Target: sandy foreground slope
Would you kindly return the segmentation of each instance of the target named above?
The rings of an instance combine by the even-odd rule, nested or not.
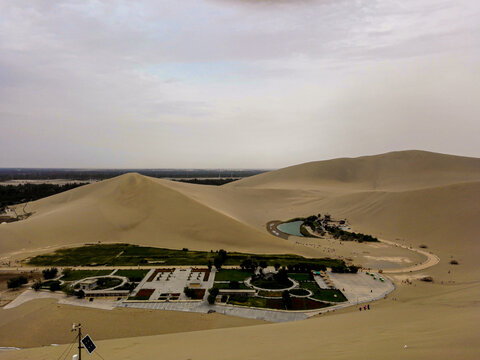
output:
[[[312,250],[310,246],[293,245],[298,239],[278,243],[279,239],[263,236],[265,222],[275,219],[287,219],[295,216],[329,212],[335,216],[348,218],[354,228],[400,243],[417,247],[421,244],[440,257],[440,264],[417,272],[389,275],[396,282],[397,290],[386,299],[372,304],[372,310],[365,313],[352,308],[300,322],[261,325],[99,341],[99,352],[104,358],[127,359],[152,358],[179,359],[353,359],[475,359],[480,357],[480,268],[478,264],[480,227],[480,160],[421,152],[402,152],[364,158],[331,160],[337,164],[325,170],[323,161],[316,167],[309,164],[260,175],[221,187],[205,187],[174,183],[158,180],[150,181],[170,190],[230,221],[227,226],[248,227],[249,242],[234,245],[254,250],[257,240],[259,249],[288,245],[296,252],[322,253],[323,247]],[[2,359],[43,359],[58,358],[64,347],[46,347],[0,353]],[[75,199],[91,209],[92,205],[79,194],[69,194],[70,198],[53,203],[47,198],[48,208],[38,201],[38,217],[56,216],[58,206],[66,206]],[[22,247],[37,246],[28,243],[28,232],[21,229],[26,222],[8,234],[25,238]],[[191,245],[205,240],[196,233],[189,234]],[[94,202],[99,210],[103,207],[97,203],[112,201],[111,194]],[[425,283],[415,279],[428,275],[434,278],[434,283]],[[348,176],[332,175],[334,168],[341,172],[342,162]],[[18,327],[19,336],[28,336],[28,328]],[[366,248],[369,256],[379,256],[374,249]],[[176,236],[179,242],[189,237],[183,233]],[[6,244],[3,251],[15,249],[14,245]],[[460,265],[449,265],[451,259],[457,260]],[[142,327],[141,323],[134,322],[131,327]],[[136,203],[136,197],[133,193],[130,201]],[[150,202],[147,196],[138,201]],[[215,232],[203,224],[205,231]],[[0,240],[6,236],[2,229]],[[342,251],[338,244],[336,252]],[[47,239],[42,244],[49,245]]]

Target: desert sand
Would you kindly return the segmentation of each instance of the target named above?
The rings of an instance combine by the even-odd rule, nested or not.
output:
[[[412,251],[387,244],[390,248],[365,244],[325,244],[317,247],[298,244],[299,238],[279,239],[267,233],[264,225],[271,220],[281,220],[318,213],[329,213],[336,217],[349,219],[352,228],[404,246],[418,248],[422,245],[441,260],[437,264],[404,273],[397,271],[388,276],[396,282],[397,289],[385,299],[374,303],[371,311],[365,312],[352,308],[294,323],[270,324],[98,341],[99,353],[105,358],[128,359],[161,357],[167,359],[319,359],[385,359],[474,359],[480,357],[480,271],[478,264],[480,224],[480,159],[468,158],[417,151],[408,151],[351,159],[340,159],[304,164],[263,174],[218,187],[200,186],[147,178],[133,174],[89,185],[30,204],[35,214],[25,221],[0,226],[0,254],[4,256],[25,251],[44,251],[45,247],[101,241],[120,241],[176,248],[240,250],[262,252],[292,252],[309,256],[350,256],[354,261],[382,261],[392,269],[406,268],[424,260]],[[65,348],[61,346],[3,352],[0,357],[10,359],[42,359],[57,358]],[[145,335],[126,331],[102,338]],[[433,277],[434,283],[422,282],[419,275]],[[28,327],[17,327],[18,334],[28,334]],[[452,259],[458,260],[459,265],[450,265]],[[22,316],[20,311],[11,321]],[[28,307],[41,306],[33,302]]]

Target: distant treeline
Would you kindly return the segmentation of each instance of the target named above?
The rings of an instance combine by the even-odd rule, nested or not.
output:
[[[6,207],[12,205],[33,201],[78,187],[87,184],[85,183],[70,183],[62,185],[50,184],[28,184],[10,185],[0,185],[0,211]]]
[[[17,180],[15,179],[35,180],[64,179],[81,181],[90,180],[102,180],[114,177],[131,172],[136,172],[147,176],[159,178],[174,178],[191,179],[216,178],[221,179],[230,178],[228,179],[248,177],[265,172],[267,170],[241,170],[219,169],[212,170],[208,169],[84,169],[39,169],[17,168],[0,168],[0,181]]]
[[[175,179],[173,180],[186,183],[190,183],[204,185],[214,185],[218,186],[238,180],[239,179],[229,178],[219,178],[199,179],[195,178],[193,179]]]

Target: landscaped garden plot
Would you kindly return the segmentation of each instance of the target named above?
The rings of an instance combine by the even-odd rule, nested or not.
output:
[[[227,303],[231,305],[236,305],[252,307],[263,308],[275,309],[280,310],[285,310],[287,309],[284,302],[282,298],[274,299],[269,299],[257,297],[250,297],[239,295],[230,296]],[[291,298],[290,305],[288,310],[310,310],[323,308],[329,306],[329,304],[318,301],[313,300],[306,298]]]
[[[148,300],[155,290],[156,289],[147,289],[143,288],[134,296],[133,297],[129,297],[128,300]]]
[[[72,270],[65,272],[61,279],[61,280],[66,281],[75,281],[83,279],[88,277],[103,276],[108,275],[113,271],[111,270]]]
[[[100,290],[112,288],[121,284],[122,280],[118,278],[110,277],[106,277],[102,278],[98,278],[96,283],[95,290]]]
[[[231,283],[221,283],[215,282],[213,286],[214,288],[223,289],[251,289],[243,283],[239,282],[238,281],[236,285],[234,285]]]
[[[157,269],[152,273],[147,280],[147,282],[152,282],[156,277],[159,273],[173,273],[175,269]]]
[[[199,300],[203,299],[204,295],[205,295],[206,289],[194,288],[189,288],[187,289],[189,290],[185,289],[185,295],[193,300]]]
[[[302,296],[306,296],[310,294],[310,292],[308,290],[300,288],[296,288],[289,290],[289,291],[291,295]]]
[[[276,281],[275,279],[268,279],[260,278],[251,281],[251,284],[256,287],[264,289],[284,289],[293,286],[293,282],[287,279],[286,283]]]
[[[259,290],[258,292],[258,296],[263,297],[282,297],[282,291],[273,291]]]
[[[252,276],[252,272],[240,270],[232,269],[222,269],[218,271],[217,271],[215,275],[215,281],[238,281],[240,282]]]
[[[210,252],[204,251],[176,250],[160,248],[148,247],[126,244],[94,244],[67,249],[61,249],[49,254],[36,256],[27,260],[29,265],[44,266],[78,266],[99,265],[122,266],[132,266],[153,264],[172,265],[206,265],[214,260],[218,253],[214,251]],[[318,265],[322,265],[327,267],[344,266],[344,262],[341,260],[325,258],[317,259],[308,259],[301,256],[289,254],[282,255],[274,254],[270,255],[229,252],[225,260],[224,265],[240,265],[243,260],[252,259],[259,263],[261,261],[265,261],[267,265],[272,266],[277,263],[283,266],[294,265],[300,263],[306,263]]]
[[[331,305],[323,302],[312,300],[308,298],[300,298],[292,297],[291,300],[291,305],[289,310],[309,310],[318,309],[330,306]]]
[[[147,274],[150,270],[146,269],[134,269],[130,270],[119,270],[114,274],[117,276],[121,276],[126,277],[128,278],[130,282],[140,282]]]
[[[251,297],[240,295],[232,295],[227,302],[228,304],[252,307],[267,308],[267,301],[268,299],[256,297]]]
[[[311,297],[318,300],[334,302],[342,302],[347,301],[347,299],[340,290],[334,289],[321,289],[315,281],[308,282],[303,282],[299,284],[301,288],[310,290],[314,293]]]
[[[306,281],[312,281],[313,279],[313,275],[309,273],[288,273],[288,277],[295,280],[299,282]]]

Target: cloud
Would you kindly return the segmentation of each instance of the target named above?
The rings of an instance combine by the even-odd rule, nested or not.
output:
[[[480,156],[471,135],[479,132],[478,125],[472,120],[478,111],[475,95],[479,93],[473,81],[478,74],[480,39],[480,5],[471,1],[436,0],[395,2],[206,0],[113,2],[103,1],[39,1],[1,2],[0,10],[0,142],[6,150],[0,158],[0,166],[23,166],[242,167],[277,167],[310,160],[415,147]],[[416,134],[410,131],[413,125],[422,130]],[[435,131],[428,131],[435,119]]]

